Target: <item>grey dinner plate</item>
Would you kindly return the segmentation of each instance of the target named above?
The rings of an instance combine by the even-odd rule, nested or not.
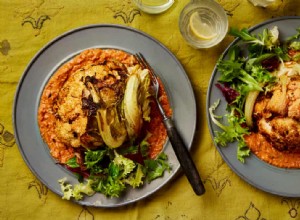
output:
[[[191,148],[196,126],[196,105],[193,90],[189,80],[181,64],[171,52],[162,44],[147,34],[132,28],[116,25],[107,25],[94,25],[82,27],[68,32],[54,39],[38,52],[29,64],[24,73],[20,81],[16,92],[13,113],[14,130],[17,143],[20,151],[25,161],[30,169],[42,183],[55,193],[62,197],[62,193],[58,181],[59,179],[66,177],[70,183],[77,183],[76,177],[71,173],[61,166],[51,157],[48,147],[41,138],[37,121],[37,114],[40,97],[44,87],[51,76],[61,65],[82,51],[89,48],[111,48],[120,49],[132,53],[140,52],[144,55],[161,79],[165,87],[170,100],[173,111],[173,119],[188,149]],[[169,142],[164,145],[164,151],[168,155],[172,168],[172,172],[166,172],[164,176],[138,189],[130,189],[123,195],[119,198],[108,198],[98,193],[93,196],[84,199],[78,202],[80,205],[103,207],[115,207],[124,205],[135,202],[152,194],[158,190],[172,179],[179,170],[180,166]]]
[[[300,197],[300,169],[284,169],[273,166],[261,160],[253,154],[248,159],[247,157],[244,164],[237,160],[236,153],[237,147],[237,143],[230,144],[226,147],[220,147],[215,143],[218,150],[225,161],[234,172],[250,184],[259,189],[268,192],[272,194],[289,197]],[[257,25],[249,29],[251,33],[262,33],[263,29],[278,26],[280,40],[284,40],[288,37],[297,34],[296,28],[300,28],[300,17],[296,16],[290,16],[288,17],[281,17],[274,19],[272,19]],[[209,129],[212,137],[214,138],[214,131],[219,130],[213,123],[208,112],[209,107],[218,99],[221,100],[220,104],[216,111],[216,115],[224,115],[226,111],[226,102],[220,91],[215,86],[220,76],[220,74],[215,67],[211,78],[207,96],[207,101],[206,106]],[[224,52],[224,59],[228,58],[227,54],[230,47],[241,42],[237,37]]]

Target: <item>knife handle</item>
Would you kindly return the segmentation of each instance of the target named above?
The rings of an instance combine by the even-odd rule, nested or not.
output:
[[[167,130],[168,136],[173,148],[179,162],[182,167],[184,172],[194,191],[197,195],[201,195],[205,193],[205,189],[198,172],[196,167],[192,159],[188,150],[185,146],[182,139],[173,123],[172,119],[168,118],[164,118],[164,123]]]

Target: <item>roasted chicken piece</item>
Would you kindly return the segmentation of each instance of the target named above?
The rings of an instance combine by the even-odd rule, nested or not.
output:
[[[265,94],[260,94],[254,107],[253,115],[257,130],[257,132],[264,136],[270,143],[273,147],[280,151],[296,152],[300,152],[300,76],[296,75],[297,76],[288,77],[284,76],[280,78],[279,82],[275,85],[271,91]]]
[[[286,150],[292,152],[299,151],[300,153],[300,145],[299,147],[300,139],[300,126],[299,122],[291,118],[285,117],[276,117],[268,121],[263,118],[259,120],[258,125],[260,133],[264,135],[271,143],[273,147],[281,151],[285,151]]]
[[[300,77],[293,77],[288,85],[288,90],[287,94],[289,102],[288,105],[288,117],[290,117],[298,121],[300,121],[300,79],[299,79]]]

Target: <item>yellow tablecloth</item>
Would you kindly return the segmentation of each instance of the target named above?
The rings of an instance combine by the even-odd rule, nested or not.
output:
[[[105,0],[91,1],[69,0],[0,0],[0,131],[0,219],[124,219],[149,219],[153,220],[170,219],[243,219],[251,220],[276,219],[300,219],[300,199],[286,198],[269,194],[254,188],[236,175],[222,159],[212,142],[209,132],[205,115],[205,107],[206,93],[210,77],[215,64],[222,52],[234,38],[228,36],[216,47],[209,49],[197,50],[187,45],[180,34],[178,26],[179,13],[189,1],[185,0],[176,1],[170,10],[160,15],[150,15],[138,10],[131,0]],[[198,110],[197,129],[192,149],[192,155],[206,187],[206,193],[199,197],[194,194],[185,176],[181,175],[165,187],[146,199],[124,207],[110,209],[89,207],[85,207],[62,199],[44,186],[30,171],[23,160],[14,139],[12,120],[12,111],[15,92],[18,82],[27,65],[36,53],[47,43],[54,38],[67,31],[81,26],[101,23],[108,23],[119,24],[139,29],[149,34],[160,41],[175,54],[185,69],[192,83],[195,92]],[[217,0],[227,12],[230,26],[240,27],[248,27],[271,18],[288,15],[300,15],[300,1],[294,0],[279,0],[277,5],[267,8],[255,7],[246,0]]]

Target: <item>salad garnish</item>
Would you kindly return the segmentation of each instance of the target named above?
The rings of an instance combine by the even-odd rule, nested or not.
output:
[[[91,150],[85,151],[84,162],[84,167],[80,167],[79,163],[76,162],[76,157],[69,159],[65,166],[74,173],[77,174],[79,183],[74,185],[68,183],[66,178],[59,179],[59,183],[64,196],[61,198],[69,200],[73,198],[76,200],[81,200],[84,195],[90,196],[98,192],[110,197],[119,197],[125,190],[129,186],[136,188],[142,186],[145,181],[149,183],[153,180],[162,176],[165,171],[169,171],[172,169],[167,161],[167,155],[163,152],[158,155],[156,159],[150,159],[147,140],[143,140],[139,146],[130,146],[126,148],[114,149],[107,148],[96,150]]]

